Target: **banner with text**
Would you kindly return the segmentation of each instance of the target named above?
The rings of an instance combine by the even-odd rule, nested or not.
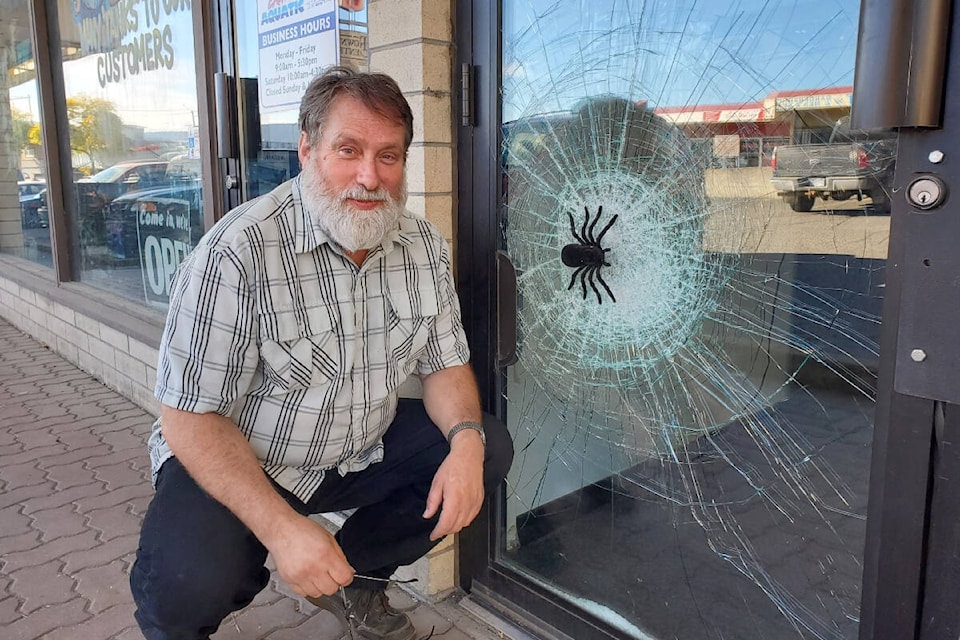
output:
[[[96,64],[98,81],[101,87],[105,87],[110,83],[119,83],[131,76],[162,69],[173,70],[175,63],[175,32],[170,23],[174,13],[192,11],[191,0],[122,0],[110,2],[72,2],[74,24],[79,28],[80,46],[82,55],[98,54]]]
[[[189,200],[173,198],[157,198],[154,203],[141,204],[137,212],[137,231],[143,283],[146,303],[165,308],[169,301],[170,289],[176,269],[191,250],[197,238],[193,237],[196,225],[191,216],[192,209],[199,211]]]
[[[298,106],[309,81],[325,68],[337,64],[339,59],[339,28],[337,4],[335,0],[258,0],[259,98],[262,112],[283,110]]]

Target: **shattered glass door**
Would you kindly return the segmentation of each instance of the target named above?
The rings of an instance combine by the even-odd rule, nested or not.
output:
[[[529,0],[502,2],[502,167],[501,246],[517,270],[517,362],[507,368],[503,393],[518,455],[508,480],[506,526],[500,537],[499,559],[533,586],[627,637],[664,639],[845,638],[857,637],[879,333],[896,137],[885,131],[854,131],[849,128],[859,4],[850,0],[619,0],[611,2]]]

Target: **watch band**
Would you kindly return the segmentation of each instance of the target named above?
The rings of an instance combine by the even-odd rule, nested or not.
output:
[[[481,423],[473,421],[465,421],[457,424],[449,430],[446,436],[448,443],[452,442],[452,438],[458,433],[464,430],[469,429],[477,431],[480,436],[482,444],[486,447],[486,439],[484,430]]]

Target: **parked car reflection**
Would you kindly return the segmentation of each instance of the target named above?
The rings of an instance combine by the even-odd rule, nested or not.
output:
[[[48,223],[46,205],[46,181],[19,181],[18,185],[19,201],[21,213],[21,224],[23,229],[48,228]]]
[[[114,199],[110,204],[105,218],[106,254],[115,276],[123,281],[131,291],[135,288],[142,290],[148,304],[163,306],[168,302],[170,284],[177,267],[203,234],[202,195],[199,159],[180,157],[169,161],[162,185],[129,192]]]
[[[118,266],[139,263],[141,242],[146,239],[139,237],[138,228],[147,226],[166,227],[180,232],[187,237],[191,247],[203,233],[201,181],[198,177],[182,180],[172,179],[162,186],[130,192],[111,201],[105,220],[106,243],[109,255]]]
[[[105,219],[110,203],[119,197],[129,192],[162,186],[166,180],[167,161],[136,161],[119,163],[87,178],[82,178],[76,181],[76,186],[79,210],[79,227],[82,246],[91,257],[96,248],[106,246],[106,232]]]

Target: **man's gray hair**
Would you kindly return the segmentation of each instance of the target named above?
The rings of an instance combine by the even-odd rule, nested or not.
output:
[[[336,66],[326,70],[312,80],[301,100],[299,116],[299,124],[301,131],[306,132],[311,146],[317,142],[335,99],[341,95],[347,95],[357,100],[376,113],[390,120],[394,120],[405,127],[405,139],[404,150],[408,149],[413,137],[413,115],[409,104],[395,81],[387,74],[358,72],[346,67]]]

